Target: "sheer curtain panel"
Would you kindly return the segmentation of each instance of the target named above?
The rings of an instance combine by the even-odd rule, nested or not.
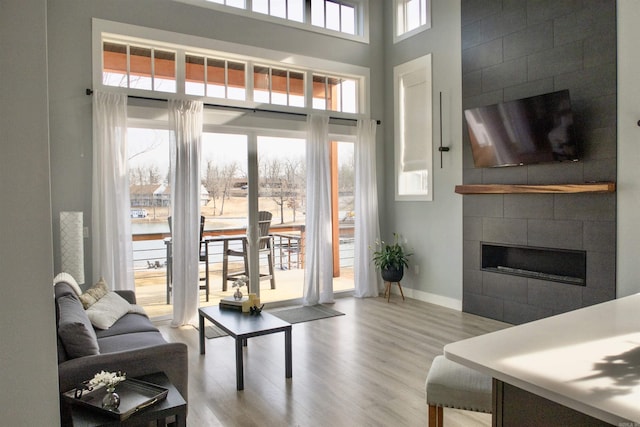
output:
[[[376,142],[376,131],[377,125],[375,120],[358,120],[357,139],[355,150],[355,257],[354,262],[355,288],[354,297],[375,297],[379,295],[381,288],[381,281],[379,275],[371,261],[371,250],[380,234],[379,227],[378,204],[375,146]]]
[[[172,229],[173,261],[172,267],[173,277],[173,316],[171,326],[176,327],[195,322],[198,305],[199,277],[199,231],[200,209],[200,159],[203,119],[203,103],[199,101],[170,100],[168,107],[171,136],[170,140]]]
[[[330,166],[328,128],[329,116],[319,115],[310,115],[307,122],[308,132],[306,145],[307,161],[307,186],[306,235],[305,280],[303,292],[303,305],[309,305],[333,302],[333,265],[331,241],[331,205]]]
[[[123,94],[97,92],[93,93],[93,167],[92,200],[92,229],[93,271],[94,283],[102,276],[111,289],[134,289],[133,270],[133,256],[130,219],[130,205],[126,139],[127,133],[127,96]]]

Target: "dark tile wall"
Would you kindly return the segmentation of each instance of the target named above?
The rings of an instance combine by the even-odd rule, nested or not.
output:
[[[566,89],[570,89],[575,125],[580,139],[582,162],[481,169],[474,168],[467,131],[463,129],[464,165],[463,179],[465,184],[553,184],[616,180],[616,2],[611,0],[462,0],[462,47],[463,109]],[[616,194],[531,194],[527,195],[465,195],[463,202],[463,311],[518,324],[615,298]],[[480,241],[551,248],[584,250],[587,254],[587,282],[585,287],[480,271]]]

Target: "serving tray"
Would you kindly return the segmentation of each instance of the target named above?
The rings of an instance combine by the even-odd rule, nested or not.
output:
[[[102,386],[95,387],[91,390],[84,390],[81,394],[74,389],[63,393],[63,398],[69,403],[83,406],[91,408],[100,412],[117,418],[122,421],[139,411],[155,404],[165,399],[168,393],[168,389],[144,381],[133,379],[127,379],[117,386],[116,392],[120,397],[120,404],[118,408],[110,409],[102,407],[102,400],[107,390]],[[77,393],[81,396],[76,398]]]

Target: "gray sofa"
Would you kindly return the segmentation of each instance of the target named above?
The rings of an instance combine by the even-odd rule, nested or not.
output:
[[[167,343],[158,330],[145,315],[134,313],[127,313],[107,329],[103,330],[93,328],[76,293],[68,283],[60,282],[55,284],[56,318],[56,326],[58,334],[58,359],[59,391],[63,392],[74,388],[79,384],[89,379],[102,370],[109,371],[122,371],[130,378],[157,372],[164,372],[172,383],[180,391],[186,402],[188,391],[188,350],[184,343]],[[115,291],[132,305],[136,303],[134,291]]]

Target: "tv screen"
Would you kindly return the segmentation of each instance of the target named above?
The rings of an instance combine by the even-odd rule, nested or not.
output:
[[[489,167],[523,165],[559,161],[578,161],[578,152],[575,138],[570,98],[568,89],[556,92],[477,108],[468,109],[464,112],[470,139],[475,167]]]

